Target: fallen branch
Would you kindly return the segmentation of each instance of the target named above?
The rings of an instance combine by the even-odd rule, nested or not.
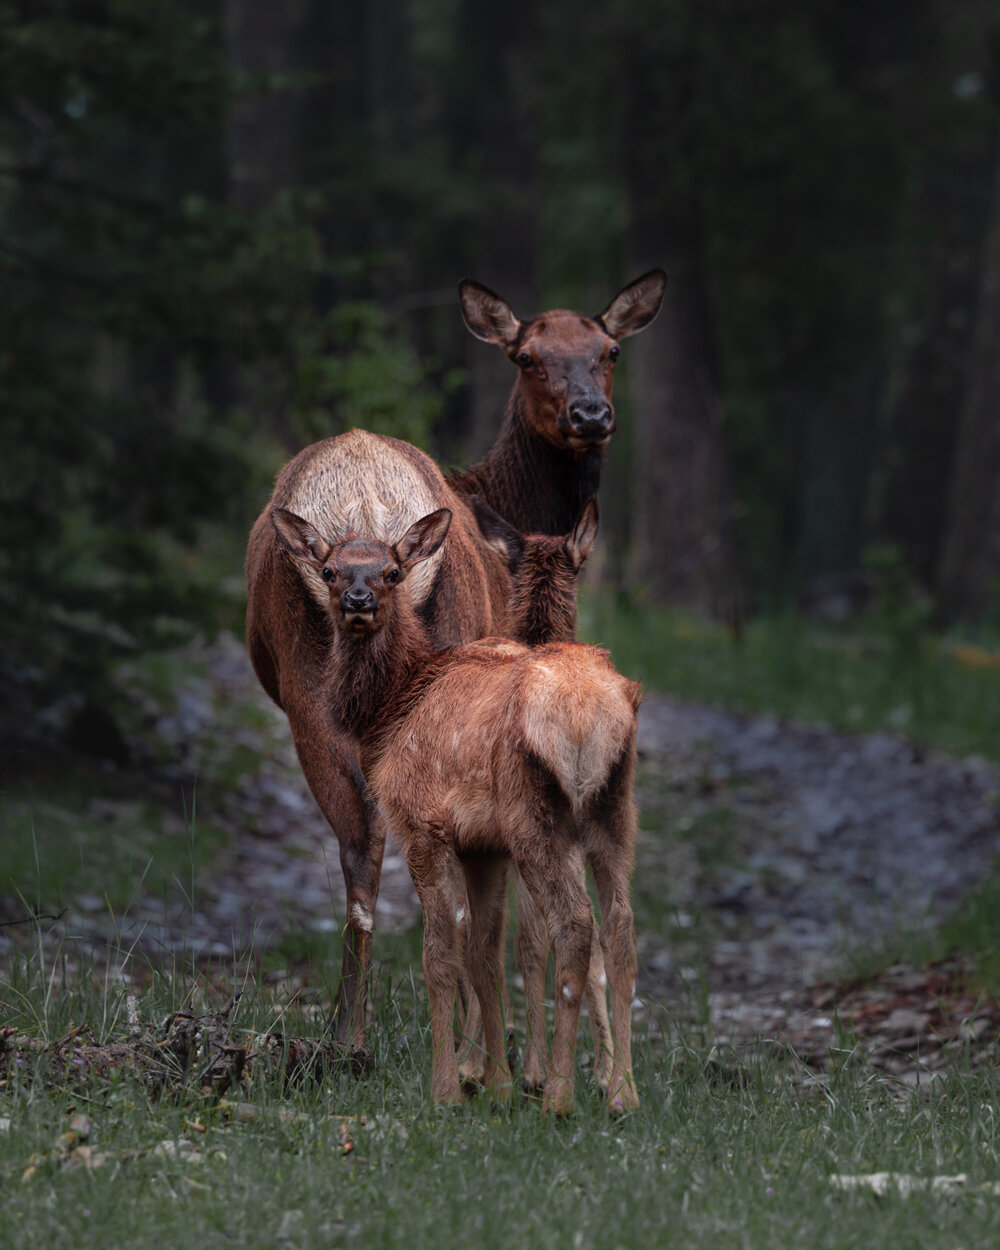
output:
[[[98,1043],[87,1026],[77,1026],[57,1041],[46,1043],[8,1028],[0,1028],[0,1089],[10,1089],[15,1082],[42,1080],[50,1084],[84,1084],[124,1076],[138,1080],[154,1093],[196,1091],[203,1095],[219,1096],[233,1089],[244,1089],[251,1080],[279,1079],[289,1084],[307,1078],[320,1081],[333,1072],[348,1067],[357,1074],[369,1070],[372,1056],[362,1048],[344,1046],[329,1039],[289,1038],[281,1035],[248,1033],[240,1040],[234,1040],[229,1021],[240,996],[235,994],[220,1012],[198,1016],[185,1010],[169,1014],[157,1028],[142,1028],[134,1001],[129,1004],[129,1039]]]

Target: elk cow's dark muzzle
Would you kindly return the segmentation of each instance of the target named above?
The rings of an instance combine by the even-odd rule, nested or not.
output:
[[[614,430],[614,414],[611,405],[603,395],[585,396],[573,402],[569,409],[569,415],[574,435],[588,439],[604,439]]]

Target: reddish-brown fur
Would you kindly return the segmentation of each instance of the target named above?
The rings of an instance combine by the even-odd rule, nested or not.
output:
[[[578,576],[598,531],[597,499],[588,500],[571,534],[565,537],[536,534],[523,536],[475,495],[471,500],[482,534],[506,560],[514,575],[509,610],[510,639],[534,646],[550,642],[573,641],[576,630],[576,588]],[[515,949],[517,966],[524,985],[527,1008],[527,1033],[522,1065],[522,1083],[527,1090],[538,1091],[544,1087],[547,1076],[545,1013],[547,958],[550,944],[544,920],[520,876],[514,876],[518,921]],[[613,1045],[608,1011],[603,955],[595,926],[586,987],[586,999],[594,1046],[594,1077],[605,1091],[611,1078]],[[467,1038],[460,1051],[459,1071],[464,1079],[474,1072],[479,1077],[482,1067],[474,1062],[482,1053]],[[584,883],[583,860],[569,865]],[[465,1028],[479,1042],[474,1019],[466,1019]]]
[[[658,313],[666,282],[665,271],[656,268],[625,287],[599,316],[589,317],[565,310],[552,310],[522,323],[499,295],[468,279],[460,283],[460,299],[465,323],[476,337],[499,346],[518,367],[499,437],[484,461],[449,478],[449,484],[464,497],[476,493],[520,531],[563,535],[571,530],[587,499],[597,494],[606,446],[616,426],[611,391],[619,341],[646,327]]]
[[[402,843],[425,912],[425,965],[435,1045],[432,1097],[448,1103],[461,1098],[452,1022],[463,965],[464,907],[456,905],[454,882],[461,868],[469,901],[468,962],[483,1018],[487,1086],[503,1097],[510,1084],[503,1039],[505,880],[507,864],[512,859],[545,919],[555,958],[557,997],[553,1058],[544,1093],[544,1108],[562,1113],[571,1107],[576,1026],[590,958],[593,918],[580,867],[584,855],[593,868],[602,908],[601,940],[611,992],[614,1045],[608,1095],[613,1107],[637,1106],[630,1054],[630,1007],[635,975],[635,940],[628,894],[637,828],[632,793],[638,687],[616,674],[605,653],[575,643],[554,643],[535,648],[497,639],[435,653],[408,595],[395,587],[440,548],[451,517],[441,509],[415,523],[392,548],[349,536],[333,546],[288,510],[275,509],[274,524],[287,548],[328,576],[329,610],[334,629],[331,664],[357,674],[357,690],[371,689],[361,756],[366,776]],[[362,619],[353,613],[355,589],[362,581],[378,612]]]
[[[307,447],[280,471],[271,501],[254,526],[248,547],[248,645],[254,668],[264,688],[287,715],[298,757],[314,797],[338,838],[348,909],[342,976],[334,1010],[338,1039],[360,1046],[364,1038],[365,989],[385,835],[360,768],[358,734],[365,720],[353,669],[330,664],[333,638],[324,584],[308,563],[293,556],[278,538],[271,520],[271,509],[288,507],[305,516],[327,541],[340,537],[351,523],[371,539],[399,533],[433,507],[447,505],[455,515],[451,538],[434,567],[428,560],[416,604],[436,644],[445,645],[505,631],[509,576],[503,561],[485,545],[470,510],[448,489],[438,468],[426,454],[399,440],[354,431]]]
[[[522,324],[500,297],[470,281],[460,285],[463,314],[473,334],[500,345],[514,359],[524,354],[499,438],[485,461],[445,483],[433,461],[408,444],[357,432],[308,446],[279,475],[274,494],[253,528],[248,549],[248,648],[264,690],[286,711],[304,774],[319,805],[338,838],[348,900],[348,918],[342,976],[335,1007],[338,1038],[360,1044],[364,1034],[364,981],[369,961],[384,838],[359,768],[356,732],[334,721],[322,696],[329,686],[330,625],[301,565],[278,543],[269,518],[272,507],[292,507],[318,525],[321,515],[338,522],[360,501],[381,501],[387,479],[414,474],[433,495],[425,508],[446,504],[457,516],[452,536],[420,602],[420,615],[436,645],[452,644],[504,631],[504,570],[485,555],[462,499],[476,492],[521,530],[565,534],[597,487],[605,445],[613,429],[611,378],[617,339],[635,333],[656,316],[666,277],[657,269],[627,286],[596,319],[556,310]],[[347,467],[332,473],[329,455],[347,440],[361,441]],[[586,413],[598,390],[609,405],[609,414]],[[368,525],[368,536],[386,539],[399,531],[382,526]],[[582,405],[582,428],[574,429],[570,409],[578,399]]]

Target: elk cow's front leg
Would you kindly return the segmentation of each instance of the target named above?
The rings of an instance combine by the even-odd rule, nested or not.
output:
[[[357,743],[351,735],[335,729],[326,718],[313,714],[307,704],[305,712],[285,705],[302,770],[320,808],[337,837],[346,893],[347,910],[341,977],[330,1021],[338,1042],[357,1047],[364,1046],[368,980],[371,964],[376,907],[386,831],[365,783],[358,760]]]

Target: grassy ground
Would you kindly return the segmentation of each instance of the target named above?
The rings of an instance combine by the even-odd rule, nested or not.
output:
[[[0,1240],[6,1245],[133,1247],[174,1245],[476,1247],[547,1246],[849,1247],[898,1246],[968,1247],[994,1244],[1000,1227],[1000,1199],[975,1191],[1000,1175],[997,1074],[951,1073],[932,1093],[899,1102],[881,1084],[848,1076],[810,1087],[788,1058],[766,1052],[741,1062],[713,1063],[697,1036],[682,1036],[659,1017],[637,1039],[637,1076],[644,1105],[632,1115],[610,1120],[583,1070],[578,1073],[577,1111],[565,1121],[542,1120],[537,1105],[521,1095],[502,1110],[475,1098],[460,1110],[435,1111],[427,1101],[430,1052],[421,996],[405,976],[381,983],[372,1035],[378,1076],[284,1091],[269,1082],[221,1106],[192,1095],[154,1099],[128,1082],[80,1090],[11,1083],[0,1102]],[[4,985],[5,1020],[18,1025],[44,1019],[53,1037],[72,1020],[110,1028],[125,990],[101,985],[46,1003],[46,971],[28,948],[15,987]],[[924,1192],[905,1198],[840,1193],[830,1185],[829,1174],[884,1170],[920,1175],[967,1173],[966,1193],[950,1200]],[[315,1017],[249,982],[237,1026],[314,1030]],[[189,977],[160,976],[138,998],[143,1018],[154,1019],[199,987]],[[73,1134],[89,1129],[90,1153],[74,1148]],[[207,989],[214,1007],[230,988],[219,982]]]
[[[1000,1199],[977,1188],[1000,1177],[997,1069],[954,1070],[931,1088],[901,1102],[877,1076],[859,1079],[853,1064],[827,1082],[813,1082],[785,1052],[764,1046],[755,1058],[713,1057],[701,1027],[683,1026],[651,1007],[638,1025],[636,1070],[643,1105],[637,1113],[611,1121],[580,1066],[576,1113],[564,1122],[543,1121],[535,1104],[518,1094],[509,1109],[472,1100],[461,1110],[438,1113],[428,1103],[430,1056],[424,993],[409,970],[419,968],[419,934],[379,937],[380,974],[372,1032],[377,1075],[294,1090],[258,1083],[227,1107],[192,1094],[155,1099],[127,1081],[80,1089],[10,1081],[0,1093],[0,1244],[82,1247],[207,1246],[500,1246],[895,1247],[969,1247],[996,1244],[1000,1230]],[[624,669],[673,694],[859,730],[893,729],[947,749],[1000,758],[1000,672],[990,653],[884,631],[864,638],[817,632],[784,622],[753,625],[738,648],[724,633],[673,614],[618,611],[589,598],[582,614],[583,632],[608,644]],[[4,879],[22,882],[32,904],[83,888],[120,910],[146,872],[161,873],[164,886],[193,881],[216,836],[195,841],[141,806],[110,824],[92,778],[31,794],[6,795],[21,861],[4,860]],[[147,1022],[194,999],[198,1011],[218,1008],[234,987],[244,990],[237,1027],[316,1035],[337,970],[336,944],[291,936],[253,972],[208,977],[190,966],[140,971],[139,1011]],[[51,1040],[84,1023],[103,1039],[121,1033],[126,986],[78,971],[66,982],[60,951],[27,938],[0,970],[0,1023]],[[889,1170],[921,1176],[967,1173],[966,1191],[952,1200],[921,1191],[908,1198],[836,1191],[829,1175]],[[946,947],[989,953],[1000,948],[1000,887],[988,882],[939,937]],[[640,927],[667,923],[640,880],[635,891]],[[315,1007],[295,998],[294,968],[309,959]],[[727,857],[726,828],[713,823],[714,841],[699,840],[702,856]],[[30,829],[43,815],[45,828],[66,833],[39,853]]]

